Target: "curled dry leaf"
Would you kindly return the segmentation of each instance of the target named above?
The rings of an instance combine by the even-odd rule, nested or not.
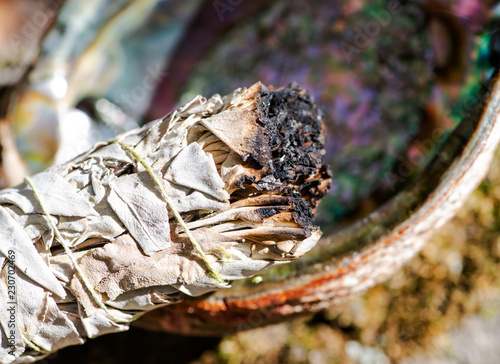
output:
[[[129,322],[142,312],[180,300],[184,294],[195,296],[229,286],[231,281],[252,276],[264,269],[296,259],[312,248],[322,233],[311,223],[315,206],[329,187],[329,173],[321,158],[324,139],[324,127],[319,112],[307,93],[297,85],[273,91],[258,83],[247,89],[238,89],[228,96],[198,97],[162,119],[122,135],[114,141],[99,144],[77,158],[32,177],[20,186],[0,191],[0,251],[2,267],[0,321],[1,331],[0,360],[4,363],[28,361],[69,345],[80,344],[87,338],[128,329]]]

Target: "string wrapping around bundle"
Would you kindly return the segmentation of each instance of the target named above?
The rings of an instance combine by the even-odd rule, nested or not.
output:
[[[83,343],[86,339],[127,329],[129,323],[148,310],[181,301],[184,295],[197,296],[219,289],[229,288],[232,281],[250,277],[265,269],[299,258],[317,243],[322,233],[312,222],[315,207],[330,185],[329,169],[323,164],[324,128],[320,113],[308,93],[296,85],[274,90],[258,83],[248,88],[239,89],[224,97],[215,95],[208,100],[200,96],[163,118],[121,135],[114,140],[97,144],[94,148],[72,160],[26,179],[24,184],[0,191],[0,262],[2,279],[0,285],[0,363],[31,362],[63,347]]]

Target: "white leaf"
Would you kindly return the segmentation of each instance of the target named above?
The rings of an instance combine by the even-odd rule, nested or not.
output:
[[[204,193],[220,201],[227,202],[230,196],[224,189],[224,183],[219,175],[215,164],[212,157],[205,153],[199,144],[194,142],[179,152],[165,172],[164,178],[169,181],[179,185],[187,187]]]
[[[150,255],[166,248],[171,244],[169,217],[166,203],[160,195],[150,175],[146,172],[142,172],[135,174],[122,176],[116,179],[110,184],[111,190],[108,199],[108,201],[113,210],[140,246],[145,254]]]
[[[63,299],[66,295],[65,290],[44,261],[41,256],[32,243],[31,239],[21,226],[8,214],[4,208],[0,207],[0,253],[5,257],[10,256],[9,251],[15,251],[15,259],[14,263],[17,268],[38,284],[56,294]]]
[[[48,213],[53,216],[64,216],[75,217],[98,216],[98,214],[88,202],[76,193],[75,189],[59,175],[49,172],[45,172],[34,175],[31,179],[36,189],[40,199]],[[0,191],[0,203],[8,203],[16,205],[26,214],[44,214],[39,202],[35,199],[33,191],[25,182],[17,187],[7,189]]]
[[[188,188],[170,183],[165,180],[166,188],[166,192],[174,207],[179,213],[198,210],[221,211],[229,208],[229,202],[222,202],[214,199],[201,192]]]

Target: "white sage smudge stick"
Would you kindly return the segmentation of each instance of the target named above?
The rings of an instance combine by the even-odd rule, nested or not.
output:
[[[231,281],[252,276],[265,269],[298,258],[313,247],[322,233],[312,223],[314,207],[329,187],[329,173],[321,158],[324,139],[324,126],[319,113],[307,92],[295,85],[277,90],[271,90],[258,83],[247,89],[239,89],[226,97],[214,96],[208,100],[200,96],[162,119],[119,136],[116,140],[98,144],[91,150],[62,165],[57,165],[26,180],[22,185],[0,191],[0,257],[2,279],[0,285],[0,359],[2,363],[29,362],[69,345],[81,344],[88,338],[128,329],[128,323],[144,312],[159,306],[177,302],[185,295],[195,296],[230,286]]]

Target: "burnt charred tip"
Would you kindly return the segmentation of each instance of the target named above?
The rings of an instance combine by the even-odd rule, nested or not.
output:
[[[331,177],[328,166],[323,161],[325,138],[325,128],[320,111],[309,93],[303,88],[296,84],[277,89],[266,86],[259,82],[246,89],[238,89],[225,100],[229,101],[222,112],[202,120],[203,125],[222,141],[242,161],[240,169],[233,169],[225,178],[233,200],[247,197],[254,193],[277,194],[288,196],[299,193],[312,209],[327,192],[330,185]]]
[[[292,186],[293,190],[299,192],[314,206],[318,200],[325,195],[329,187],[331,177],[328,166],[323,162],[322,153],[325,141],[325,129],[321,114],[311,95],[303,88],[296,84],[275,90],[266,87],[260,84],[260,91],[258,97],[258,111],[259,119],[266,142],[265,148],[262,143],[255,153],[268,154],[268,162],[273,179],[283,186]],[[265,189],[269,184],[269,178],[262,178],[256,185]]]
[[[281,211],[285,209],[284,207],[263,207],[256,210],[256,212],[260,218],[267,218],[273,216],[277,214]]]
[[[296,196],[291,198],[292,208],[294,216],[294,220],[302,227],[306,227],[310,226],[314,218],[314,216],[310,207],[298,193]]]

